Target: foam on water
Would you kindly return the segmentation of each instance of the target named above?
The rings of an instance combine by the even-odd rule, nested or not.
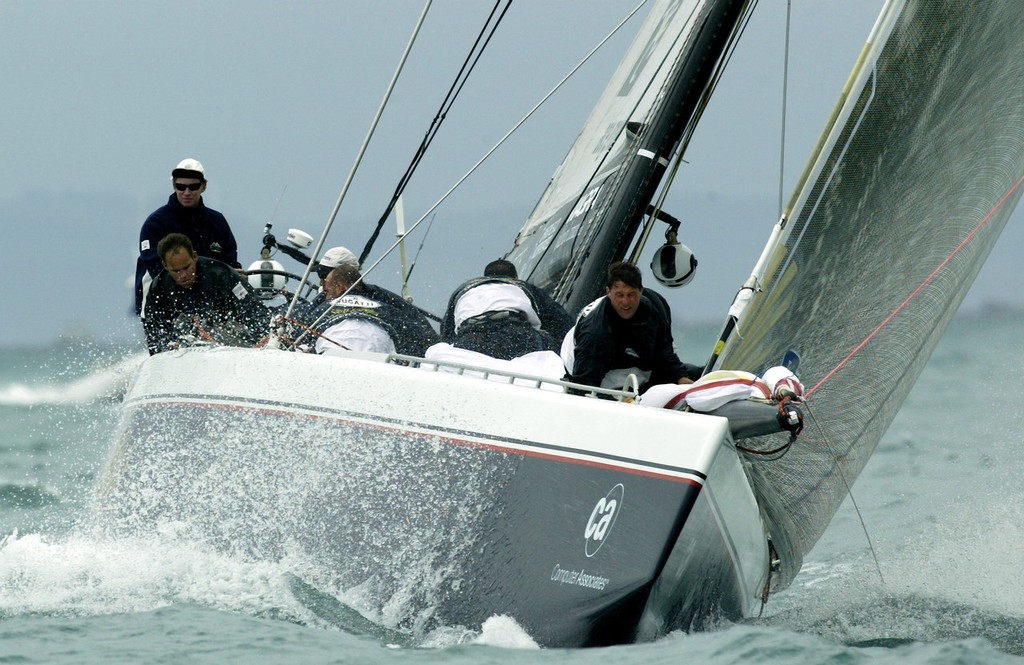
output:
[[[150,611],[171,604],[196,604],[222,610],[301,621],[308,613],[294,599],[285,584],[283,575],[290,565],[286,563],[240,561],[203,548],[201,544],[176,541],[165,537],[100,540],[79,535],[53,540],[39,534],[19,535],[15,532],[0,541],[0,616],[9,617],[29,614],[86,616]]]
[[[150,612],[170,605],[193,605],[224,611],[371,636],[386,645],[427,648],[446,648],[462,644],[477,644],[519,649],[538,649],[538,645],[511,616],[493,616],[477,631],[460,626],[441,626],[420,637],[399,633],[373,621],[381,619],[366,608],[354,609],[360,601],[358,590],[354,593],[315,589],[292,574],[295,569],[311,574],[308,562],[288,555],[281,561],[253,561],[220,553],[199,543],[180,540],[173,524],[151,537],[99,538],[79,534],[58,539],[39,534],[11,534],[0,540],[0,619],[28,616],[96,616]]]
[[[528,649],[540,647],[521,626],[511,617],[503,615],[489,617],[483,624],[480,636],[474,641],[477,643],[508,648]]]
[[[144,352],[123,359],[112,365],[98,368],[84,376],[64,383],[33,384],[22,382],[14,382],[0,388],[0,406],[28,407],[49,404],[85,404],[104,399],[121,399],[135,371],[148,354]]]

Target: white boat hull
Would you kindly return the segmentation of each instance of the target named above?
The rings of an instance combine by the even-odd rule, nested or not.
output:
[[[767,580],[767,538],[724,418],[650,408],[387,363],[380,358],[319,356],[264,350],[217,348],[162,353],[145,361],[123,403],[120,435],[98,486],[97,519],[116,534],[167,529],[254,558],[296,557],[306,562],[305,579],[341,590],[357,587],[377,603],[382,623],[415,633],[439,624],[476,627],[492,614],[511,614],[541,645],[578,646],[650,639],[676,628],[696,627],[709,618],[749,616]]]

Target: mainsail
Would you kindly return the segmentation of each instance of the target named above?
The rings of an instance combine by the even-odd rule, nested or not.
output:
[[[660,0],[655,5],[576,141],[516,239],[515,246],[508,257],[530,281],[547,289],[573,313],[602,293],[607,264],[624,256],[671,159],[694,127],[727,52],[748,9],[748,0]]]
[[[779,242],[765,253],[766,267],[748,308],[721,355],[719,367],[754,370],[775,364],[790,347],[801,353],[800,375],[808,389],[806,429],[786,456],[774,461],[749,460],[748,471],[782,562],[782,584],[788,584],[846,496],[847,486],[858,476],[913,385],[999,235],[1020,195],[1024,164],[1024,4],[1016,0],[980,2],[923,0],[890,3],[882,14],[802,182],[780,224]],[[778,448],[782,441],[771,439],[755,443],[765,450]]]

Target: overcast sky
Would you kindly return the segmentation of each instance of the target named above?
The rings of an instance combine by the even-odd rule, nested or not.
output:
[[[307,2],[244,0],[156,2],[71,2],[2,0],[0,9],[0,215],[7,242],[0,345],[49,343],[64,333],[87,330],[98,336],[136,341],[141,324],[128,315],[139,227],[171,192],[169,172],[180,159],[193,156],[205,165],[210,183],[205,203],[227,215],[239,242],[241,263],[256,261],[264,224],[271,220],[280,238],[292,226],[320,236],[424,3],[418,0]],[[694,141],[666,210],[684,220],[681,236],[701,260],[697,278],[686,288],[668,293],[678,322],[721,319],[767,239],[778,212],[782,76],[786,5],[780,0],[760,4]],[[639,25],[646,8],[439,209],[425,238],[426,223],[409,239],[408,256],[419,254],[410,288],[417,304],[440,312],[454,287],[506,251],[571,143]],[[404,209],[411,225],[637,4],[632,0],[516,0],[407,190]],[[481,0],[437,0],[325,245],[345,244],[358,254],[439,105],[492,4]],[[881,6],[881,0],[793,0],[784,191],[787,200]],[[1021,213],[1016,214],[965,304],[977,308],[986,303],[1024,304],[1024,289],[1011,252],[1024,244]],[[388,259],[367,281],[399,290],[397,262]],[[377,259],[395,238],[391,221],[370,256]]]

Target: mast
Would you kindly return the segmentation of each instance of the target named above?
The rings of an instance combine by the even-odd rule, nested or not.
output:
[[[581,133],[519,235],[509,257],[534,283],[546,288],[571,311],[576,311],[602,293],[607,266],[625,255],[673,155],[681,149],[680,141],[691,133],[748,8],[748,0],[662,0],[655,5]]]
[[[634,157],[625,164],[607,207],[595,224],[597,231],[590,253],[582,257],[578,276],[574,281],[571,272],[565,275],[559,291],[567,291],[566,305],[575,312],[603,293],[607,265],[624,257],[650,203],[653,198],[680,139],[690,125],[696,122],[711,80],[746,4],[739,0],[715,3],[700,23],[693,47],[677,65],[674,73],[668,77],[663,100],[647,123],[627,123],[626,131],[635,137]]]

